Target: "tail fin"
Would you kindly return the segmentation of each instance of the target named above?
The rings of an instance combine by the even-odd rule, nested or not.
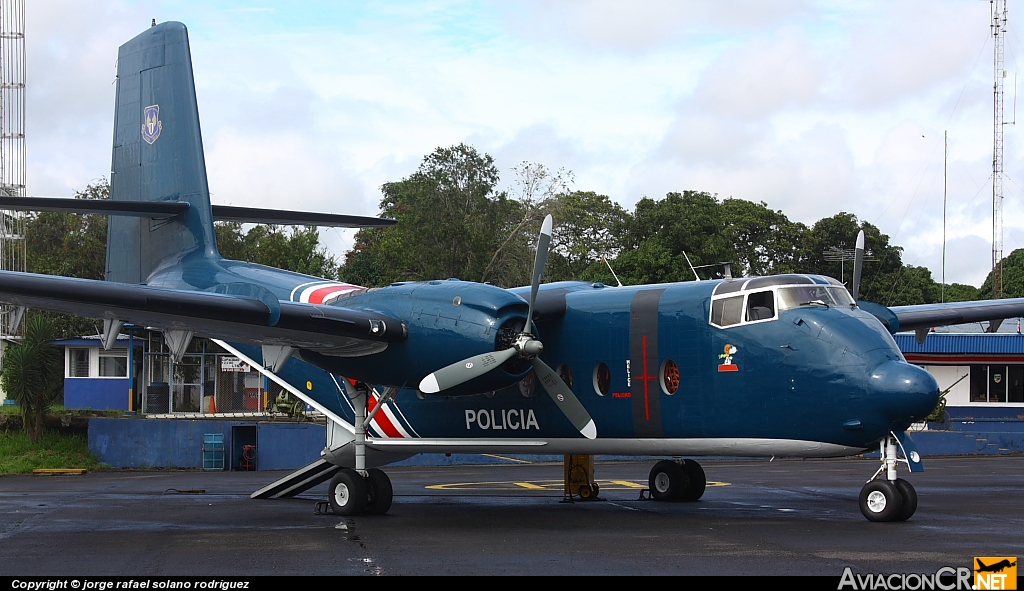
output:
[[[108,231],[106,280],[142,284],[156,270],[189,258],[218,258],[188,39],[187,28],[179,22],[166,22],[152,27],[121,46],[118,53],[117,83],[111,182],[111,200],[152,202],[185,201],[191,205],[184,213],[172,217],[158,218],[111,216]]]

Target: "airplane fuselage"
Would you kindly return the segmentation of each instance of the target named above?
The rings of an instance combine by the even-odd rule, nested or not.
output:
[[[544,284],[539,297],[537,335],[545,346],[541,358],[558,371],[596,422],[599,437],[587,442],[532,380],[528,365],[513,359],[488,374],[439,395],[416,395],[415,386],[429,372],[472,355],[502,349],[525,320],[528,293],[458,280],[405,283],[367,290],[247,263],[203,260],[196,269],[182,264],[150,278],[150,286],[207,290],[215,284],[256,281],[282,300],[369,310],[401,320],[410,338],[374,352],[340,356],[329,351],[300,350],[301,359],[331,373],[370,383],[404,388],[395,400],[390,428],[370,429],[382,447],[413,450],[417,439],[427,449],[441,449],[428,443],[451,438],[510,441],[507,451],[529,441],[543,441],[548,452],[826,456],[856,453],[929,414],[937,402],[938,386],[928,373],[906,362],[892,338],[875,317],[851,305],[813,301],[786,304],[791,289],[846,290],[816,276],[783,276],[816,283],[805,285],[759,277],[753,287],[741,289],[746,279],[622,287],[576,282]],[[322,401],[343,416],[353,417],[351,406],[334,390]]]

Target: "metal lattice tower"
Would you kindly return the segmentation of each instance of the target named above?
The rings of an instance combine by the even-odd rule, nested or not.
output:
[[[24,0],[0,0],[0,194],[25,197],[26,162],[25,155],[25,88],[26,76],[25,33],[25,11]],[[24,214],[14,211],[0,211],[0,270],[26,271],[26,246],[24,236]],[[18,327],[12,326],[14,313],[11,308],[5,307],[0,310],[0,339],[17,333]]]
[[[1004,146],[1003,133],[1003,104],[1004,100],[1003,83],[1006,73],[1004,67],[1004,41],[1006,32],[1007,14],[1006,0],[990,0],[991,20],[991,31],[994,41],[993,140],[992,203],[992,264],[993,298],[1001,298],[1003,292],[1002,269],[1003,247],[1002,217],[1003,195],[1002,179],[1003,169],[1003,150]]]

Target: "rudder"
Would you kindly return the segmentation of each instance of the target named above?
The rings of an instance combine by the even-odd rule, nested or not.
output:
[[[106,280],[128,283],[144,283],[154,271],[189,258],[219,258],[215,239],[187,30],[181,22],[167,22],[152,27],[119,47],[111,181],[111,201],[186,201],[191,205],[186,212],[169,218],[111,216],[108,228]]]

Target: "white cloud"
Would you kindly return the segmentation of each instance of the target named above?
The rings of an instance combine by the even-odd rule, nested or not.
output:
[[[946,261],[949,280],[978,284],[989,264],[990,192],[985,185],[991,163],[991,47],[986,3],[916,1],[897,3],[634,1],[475,3],[465,1],[294,5],[94,0],[41,0],[28,4],[28,175],[31,194],[67,195],[109,171],[116,47],[147,27],[150,18],[182,20],[189,26],[211,188],[216,202],[313,209],[373,215],[382,183],[407,176],[432,149],[465,141],[493,155],[508,184],[511,167],[523,160],[574,170],[577,188],[607,193],[628,208],[639,198],[692,188],[762,202],[806,224],[845,209],[875,224],[906,249],[906,260],[941,272],[942,131],[951,131],[948,239],[964,262]],[[1006,251],[1024,240],[1024,190],[1007,181]],[[1007,126],[1007,176],[1024,187],[1024,145]],[[1012,13],[1006,63],[1015,70],[1020,47]],[[343,249],[351,234],[325,233],[333,250]]]

